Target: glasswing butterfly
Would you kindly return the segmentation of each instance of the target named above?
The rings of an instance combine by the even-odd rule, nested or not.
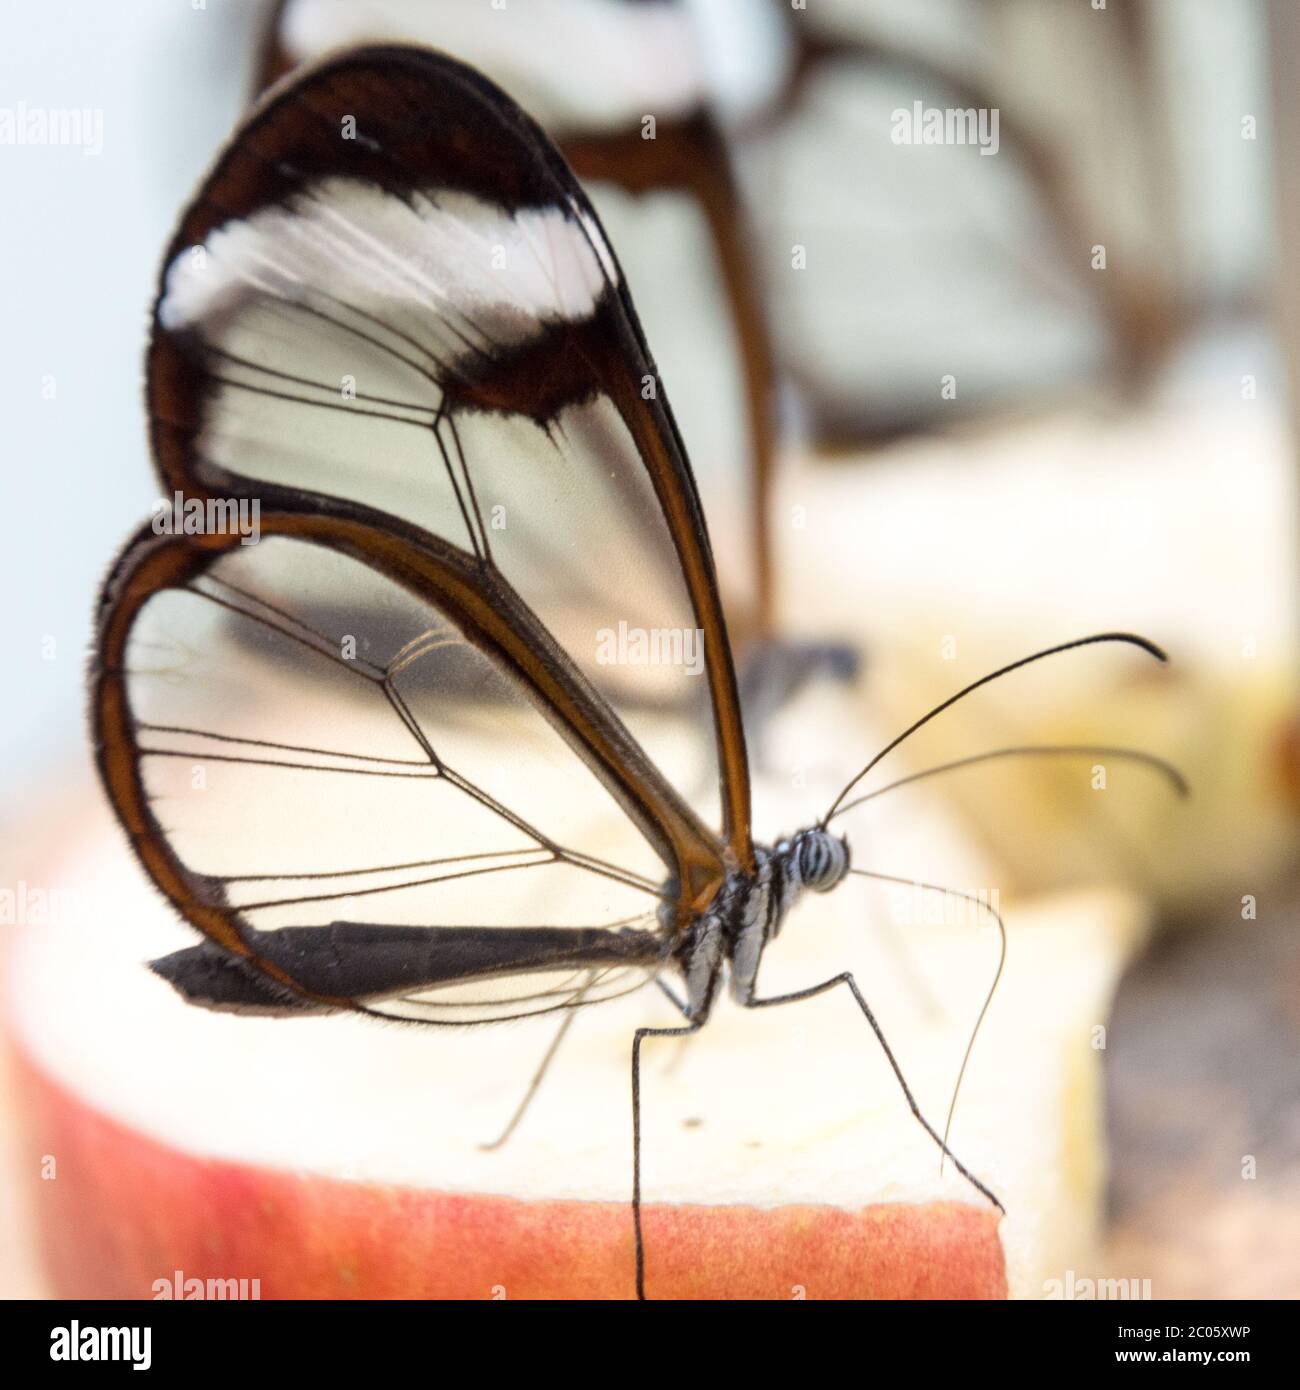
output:
[[[147,362],[147,399],[155,467],[176,510],[145,523],[114,564],[101,594],[91,700],[98,765],[109,799],[152,881],[204,941],[151,963],[193,1005],[291,1017],[335,1010],[444,1027],[556,1012],[566,1028],[576,1009],[655,983],[683,1014],[679,1027],[637,1029],[632,1044],[636,1292],[645,1293],[640,1217],[640,1048],[645,1038],[698,1032],[728,975],[735,1000],[753,1009],[847,988],[876,1034],[917,1119],[947,1155],[946,1141],[924,1120],[852,974],[773,998],[756,993],[759,962],[802,892],[828,892],[857,870],[831,823],[867,771],[922,723],[1017,662],[956,694],[872,758],[819,820],[768,847],[751,839],[749,771],[731,652],[700,498],[663,392],[617,260],[587,199],[553,144],[513,101],[473,69],[430,50],[383,46],[339,55],[276,86],[246,118],[186,209],[165,256]],[[1109,632],[1053,649],[1117,640],[1162,654],[1141,637]]]

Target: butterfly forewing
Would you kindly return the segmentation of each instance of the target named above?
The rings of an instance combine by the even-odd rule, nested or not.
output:
[[[669,0],[649,5],[628,0],[533,0],[502,15],[478,0],[386,0],[359,5],[353,0],[281,0],[270,19],[255,81],[258,92],[297,66],[354,43],[409,42],[444,49],[473,64],[515,97],[557,142],[601,216],[668,378],[672,399],[690,444],[720,566],[733,643],[765,635],[771,597],[764,501],[770,471],[772,378],[758,285],[726,146],[714,119],[719,103],[738,120],[762,107],[781,68],[780,25],[756,21],[739,27],[744,56],[720,69],[707,61],[708,39],[692,4]]]

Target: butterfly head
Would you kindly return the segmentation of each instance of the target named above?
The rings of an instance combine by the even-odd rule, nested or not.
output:
[[[743,1002],[751,997],[762,951],[779,933],[789,911],[806,888],[823,894],[838,885],[849,873],[850,853],[847,841],[818,825],[801,830],[759,853],[760,869],[758,879],[744,878],[731,881],[736,891],[731,901],[722,903],[719,914],[730,942],[733,993]]]

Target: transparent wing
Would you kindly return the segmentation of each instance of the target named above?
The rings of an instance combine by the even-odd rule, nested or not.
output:
[[[268,23],[254,88],[259,93],[299,65],[349,45],[389,42],[415,43],[445,50],[470,63],[511,94],[555,140],[597,208],[636,298],[638,309],[668,382],[706,506],[732,637],[739,657],[753,635],[768,635],[772,600],[766,500],[771,472],[773,379],[760,287],[726,145],[713,117],[738,125],[767,107],[785,78],[790,54],[780,15],[756,5],[725,22],[728,60],[720,65],[706,59],[717,38],[691,1],[667,0],[651,5],[618,0],[532,0],[503,16],[477,0],[280,0]]]
[[[189,495],[249,498],[285,511],[344,501],[379,526],[401,521],[446,544],[516,593],[675,785],[710,788],[698,807],[743,862],[750,862],[748,781],[731,660],[699,497],[620,273],[590,205],[550,143],[504,94],[462,64],[426,50],[375,49],[341,57],[272,92],[237,134],[183,219],[164,266],[150,355],[149,394],[156,461],[168,489]],[[315,619],[354,599],[324,582],[317,588]],[[683,780],[683,769],[709,767],[701,783]]]
[[[467,1021],[594,1002],[643,983],[662,966],[685,899],[712,892],[722,871],[716,848],[577,670],[501,589],[485,595],[473,566],[444,569],[420,546],[326,518],[266,513],[259,543],[245,546],[237,536],[159,536],[148,528],[129,546],[108,584],[101,612],[94,710],[101,773],[117,811],[148,871],[181,912],[223,950],[257,962],[273,979],[314,1000],[352,1003],[369,992],[384,996],[384,1012],[443,1021]],[[307,971],[307,956],[258,944],[269,933],[313,931],[343,923],[381,934],[391,928],[495,929],[600,929],[632,944],[627,950],[516,958],[513,973],[496,966],[453,974],[441,966],[415,990],[364,989],[341,969],[333,991]],[[348,598],[324,626],[315,601],[322,590]]]
[[[436,987],[386,1000],[381,1004],[369,1006],[371,1012],[390,1018],[447,1025],[507,1021],[590,1006],[622,997],[646,986],[658,971],[647,965],[582,968],[492,980],[490,999],[483,983]]]

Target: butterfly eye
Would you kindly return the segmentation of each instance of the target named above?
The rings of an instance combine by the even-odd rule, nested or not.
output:
[[[813,891],[824,892],[835,886],[843,879],[849,868],[849,849],[845,840],[819,828],[802,831],[795,839],[795,856],[802,884]]]

